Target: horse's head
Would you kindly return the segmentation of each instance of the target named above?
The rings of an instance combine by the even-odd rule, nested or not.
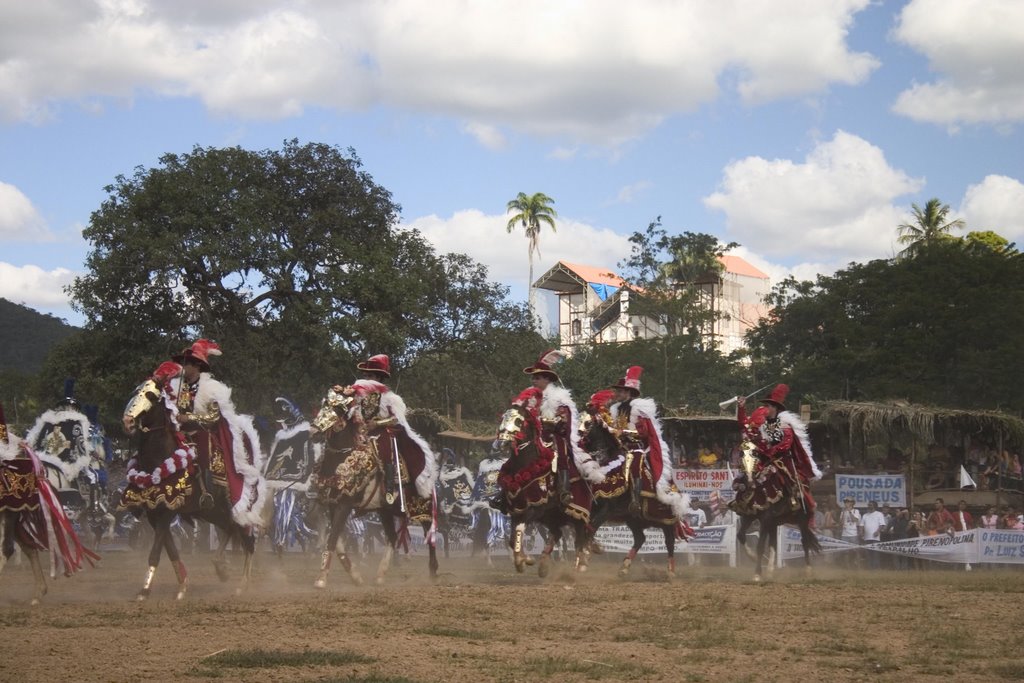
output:
[[[131,436],[137,433],[140,429],[144,432],[149,431],[152,427],[153,418],[157,417],[153,408],[161,403],[161,392],[155,380],[149,379],[137,387],[124,410],[122,421],[126,434]]]
[[[503,447],[512,445],[527,440],[528,433],[532,433],[529,416],[526,410],[520,406],[511,406],[502,416],[497,433],[497,439]]]
[[[311,424],[311,438],[318,440],[326,439],[332,433],[343,429],[347,422],[347,415],[354,400],[354,395],[345,392],[344,387],[334,386],[328,392],[322,403],[321,407]]]

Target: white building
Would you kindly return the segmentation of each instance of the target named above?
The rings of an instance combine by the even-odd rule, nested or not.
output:
[[[602,343],[618,343],[639,339],[657,338],[665,333],[664,327],[648,317],[630,314],[630,292],[618,275],[602,268],[560,261],[535,281],[533,287],[554,292],[558,300],[557,329],[563,351],[571,354],[574,346]],[[707,306],[722,314],[709,331],[720,351],[727,354],[745,347],[743,335],[768,313],[762,299],[770,292],[770,281],[768,276],[740,257],[728,255],[721,258],[724,270],[720,277],[698,283]]]

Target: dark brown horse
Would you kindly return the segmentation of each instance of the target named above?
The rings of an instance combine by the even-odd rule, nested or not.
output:
[[[407,521],[420,521],[429,551],[429,572],[432,579],[437,577],[438,563],[435,544],[431,532],[435,500],[417,496],[414,486],[403,485],[401,494],[390,503],[385,499],[384,470],[374,439],[356,448],[355,430],[357,426],[345,418],[351,401],[331,390],[312,425],[311,438],[324,441],[324,454],[314,475],[320,503],[327,508],[328,528],[327,542],[323,552],[320,572],[313,586],[326,588],[333,552],[356,585],[362,584],[363,579],[346,552],[346,524],[350,516],[376,512],[380,518],[386,539],[385,551],[377,570],[376,582],[382,585],[400,540],[400,532],[407,533]],[[402,521],[402,529],[396,528],[396,521]]]
[[[738,490],[736,499],[729,506],[741,518],[736,538],[747,553],[746,534],[755,521],[759,523],[759,529],[755,563],[754,582],[762,582],[762,569],[766,554],[776,547],[779,526],[787,524],[797,527],[800,531],[806,571],[809,575],[811,569],[810,552],[821,553],[821,545],[810,527],[814,512],[809,509],[794,473],[778,460],[768,464],[774,474],[771,492],[766,495],[764,489],[757,491],[766,475],[754,473],[755,447],[750,441],[742,444],[744,471],[733,484]],[[770,562],[769,573],[773,569]]]
[[[137,515],[144,512],[154,532],[153,542],[148,558],[148,570],[137,600],[144,600],[149,596],[154,576],[164,551],[173,565],[178,582],[177,600],[184,597],[188,587],[187,572],[173,537],[171,526],[176,514],[186,521],[201,520],[212,524],[220,530],[220,547],[214,562],[218,575],[223,582],[227,580],[224,555],[226,547],[232,538],[239,539],[245,554],[241,592],[250,579],[255,540],[251,529],[237,523],[232,516],[232,506],[227,489],[218,485],[210,487],[213,505],[201,505],[203,490],[194,451],[187,445],[164,399],[162,387],[150,379],[138,388],[129,402],[123,418],[124,427],[137,449],[134,458],[129,464],[129,483],[122,497],[122,506],[133,510]]]
[[[523,407],[517,405],[508,409],[503,416],[498,431],[498,440],[509,453],[509,458],[502,468],[498,479],[503,501],[511,518],[511,542],[515,571],[522,573],[527,565],[534,564],[522,547],[527,524],[536,523],[550,532],[538,566],[538,573],[542,578],[549,573],[551,553],[561,541],[564,527],[569,526],[575,531],[576,569],[582,571],[586,568],[586,548],[591,538],[586,522],[567,514],[558,494],[556,475],[552,470],[552,462],[558,456],[540,440],[540,426],[538,420]]]
[[[676,563],[674,555],[676,539],[683,538],[683,526],[671,508],[653,497],[641,495],[640,482],[630,482],[625,477],[627,455],[626,451],[616,438],[601,425],[595,411],[589,409],[580,422],[580,444],[608,471],[604,482],[593,487],[594,503],[590,524],[594,534],[605,523],[615,523],[627,526],[633,535],[633,544],[623,561],[619,571],[620,576],[626,576],[633,561],[646,540],[645,531],[648,527],[662,530],[668,558],[667,575],[670,581],[675,578]],[[620,461],[619,466],[608,466]],[[641,453],[630,457],[642,457]]]
[[[35,464],[30,458],[27,451],[19,453],[18,446],[9,447],[5,437],[0,443],[0,449],[8,449],[12,458],[0,460],[0,535],[2,539],[2,555],[0,559],[0,570],[13,554],[16,544],[29,560],[34,578],[34,591],[31,600],[32,605],[38,604],[48,591],[39,552],[48,548],[48,542],[42,506],[44,502],[40,498],[40,485]]]

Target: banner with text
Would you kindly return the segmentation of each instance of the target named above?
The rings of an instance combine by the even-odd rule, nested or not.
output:
[[[978,541],[978,551],[977,562],[986,563],[1024,563],[1024,531],[1016,530],[1003,530],[977,529]]]
[[[678,489],[690,495],[695,501],[708,502],[711,496],[711,492],[717,490],[723,503],[731,501],[735,498],[735,493],[732,489],[733,473],[727,469],[676,469],[675,474],[675,483]]]
[[[696,537],[687,543],[677,540],[675,546],[676,552],[688,552],[700,554],[727,554],[734,558],[736,546],[735,541],[735,526],[729,525],[709,526],[694,530]],[[627,526],[602,526],[596,534],[596,538],[604,551],[615,553],[627,553],[633,545],[633,535]],[[667,550],[665,545],[663,532],[659,529],[650,528],[645,530],[645,543],[639,552],[643,554],[666,554]]]
[[[859,508],[866,507],[868,502],[873,501],[880,507],[886,504],[896,507],[907,507],[906,483],[904,475],[855,475],[837,474],[835,478],[837,502],[852,498],[855,502],[855,507]]]
[[[879,552],[939,562],[962,564],[992,563],[1011,564],[1024,564],[1024,531],[973,529],[960,532],[948,533],[863,545],[852,544],[820,535],[818,537],[826,553],[859,549],[871,552]],[[779,562],[802,558],[803,554],[799,530],[787,525],[779,536],[778,549]]]

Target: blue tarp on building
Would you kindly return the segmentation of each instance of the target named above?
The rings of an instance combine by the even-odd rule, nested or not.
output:
[[[618,287],[606,284],[592,283],[588,283],[602,301],[606,300],[610,296],[614,294],[619,289]]]

